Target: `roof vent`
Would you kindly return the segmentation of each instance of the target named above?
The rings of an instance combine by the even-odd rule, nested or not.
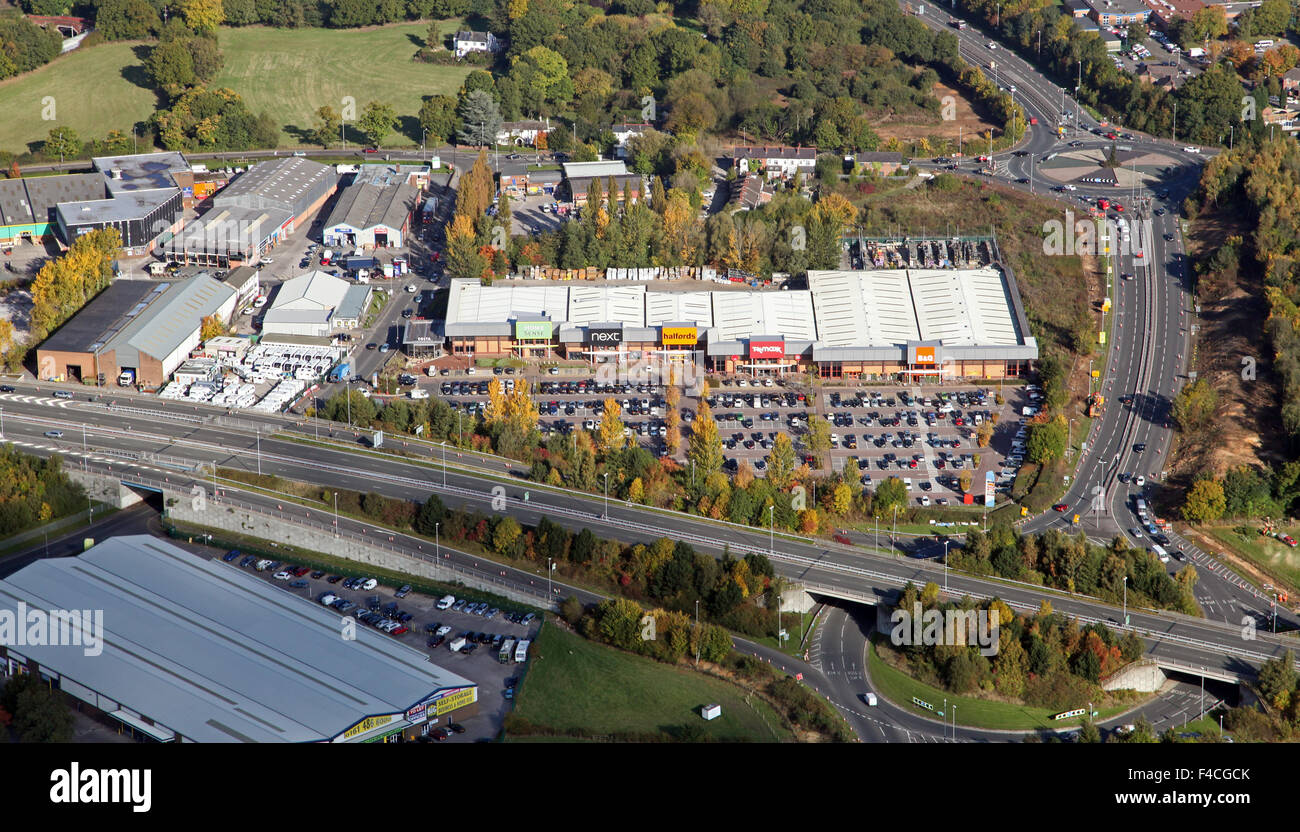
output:
[[[122,169],[114,167],[110,169],[109,173],[111,178],[117,180],[121,180],[123,175]]]

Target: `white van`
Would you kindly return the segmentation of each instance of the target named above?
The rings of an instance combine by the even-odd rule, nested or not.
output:
[[[446,595],[438,601],[437,606],[436,604],[438,610],[445,610],[449,608],[454,604],[456,599],[453,595]]]
[[[457,637],[447,644],[451,652],[458,652],[468,643],[464,637]]]
[[[909,492],[913,490],[913,484],[911,478],[902,478],[902,481],[905,487],[905,490]]]
[[[410,390],[408,394],[411,399],[428,399],[430,394],[426,389],[416,387]]]
[[[365,591],[369,591],[376,588],[378,584],[377,579],[372,578],[365,581],[365,582],[360,588]]]
[[[861,694],[867,706],[874,707],[878,704],[877,696],[873,693],[867,693]]]

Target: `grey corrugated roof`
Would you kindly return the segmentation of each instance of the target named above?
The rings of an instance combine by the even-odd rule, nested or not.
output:
[[[38,646],[14,647],[23,655],[193,740],[214,742],[311,742],[335,737],[365,717],[404,712],[439,689],[473,686],[472,682],[431,664],[428,656],[364,627],[358,628],[355,640],[339,638],[339,615],[219,561],[202,559],[164,541],[140,535],[111,538],[77,557],[39,560],[0,582],[0,609],[15,609],[21,600],[34,609],[103,610],[104,653],[87,657],[81,648]]]
[[[377,227],[400,229],[406,224],[418,198],[418,189],[406,184],[382,186],[366,182],[354,183],[342,190],[325,225],[326,230],[345,225],[357,230],[362,231]]]
[[[164,360],[198,329],[203,318],[216,312],[226,300],[234,295],[236,290],[202,272],[181,283],[172,285],[111,339],[106,349],[116,350],[119,366],[141,366],[131,353],[141,352],[160,361]]]
[[[103,200],[107,194],[104,178],[98,174],[70,174],[64,175],[0,180],[0,220],[6,225],[53,222],[52,211],[58,203],[88,200]]]
[[[372,289],[366,285],[350,285],[346,291],[342,299],[334,310],[332,320],[361,320],[365,314],[370,301]]]
[[[137,306],[158,285],[146,280],[119,280],[113,282],[56,332],[40,345],[40,349],[73,352],[92,352],[95,344],[104,342],[115,325],[124,324],[123,316]]]
[[[281,209],[295,216],[301,216],[315,200],[337,184],[338,175],[334,167],[311,161],[303,157],[286,157],[256,164],[238,176],[213,198],[213,210],[225,206],[238,206],[246,208]]]

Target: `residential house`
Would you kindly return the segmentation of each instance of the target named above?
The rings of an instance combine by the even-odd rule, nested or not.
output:
[[[906,170],[908,166],[904,163],[904,158],[902,152],[866,152],[857,154],[854,160],[856,164],[858,171],[866,173],[873,173],[880,176],[889,176],[901,169]]]
[[[791,177],[797,172],[811,173],[815,167],[817,152],[816,147],[766,146],[735,146],[732,153],[733,165],[742,173],[763,171],[768,175],[783,178]]]
[[[616,142],[614,154],[617,159],[627,159],[627,144],[630,139],[654,128],[648,123],[631,123],[625,122],[612,125],[610,130],[614,137]]]
[[[754,210],[771,199],[771,193],[765,189],[763,179],[756,174],[746,174],[731,182],[728,203],[728,208],[733,211],[746,210]]]
[[[491,32],[459,31],[454,38],[454,51],[457,58],[462,58],[471,53],[478,52],[494,53],[500,51],[501,46],[497,38]]]
[[[537,143],[538,136],[549,133],[550,129],[547,122],[532,120],[525,121],[503,122],[496,133],[496,144],[535,147]]]

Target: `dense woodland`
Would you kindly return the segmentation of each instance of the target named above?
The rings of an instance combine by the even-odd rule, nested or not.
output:
[[[0,539],[32,527],[86,508],[86,496],[82,487],[71,481],[62,470],[62,458],[56,455],[44,459],[18,452],[11,444],[0,445]]]

